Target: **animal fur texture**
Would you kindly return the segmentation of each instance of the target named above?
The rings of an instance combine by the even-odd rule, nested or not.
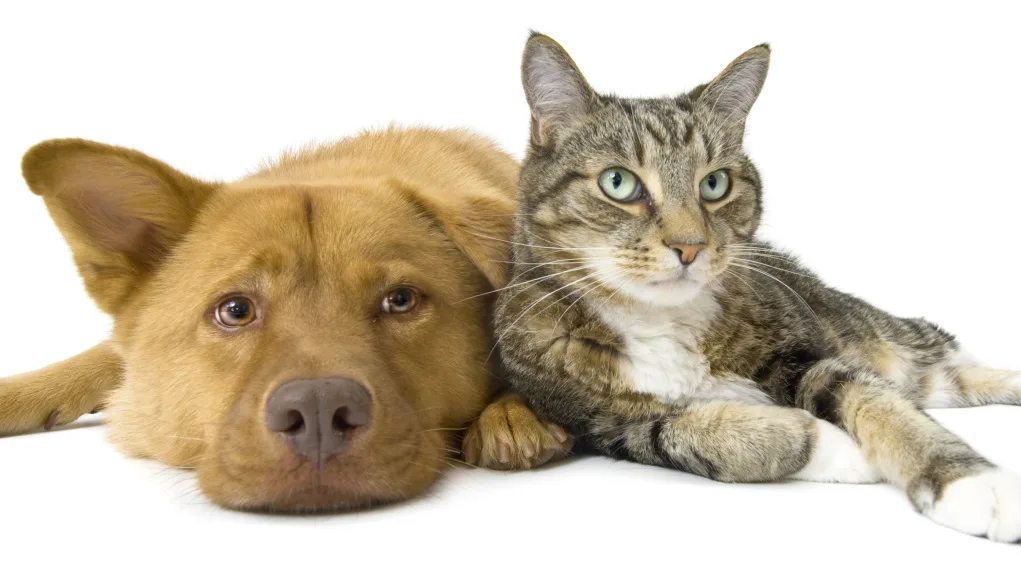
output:
[[[613,457],[682,470],[724,482],[761,482],[788,478],[857,483],[888,481],[903,487],[914,506],[937,523],[1007,543],[1021,539],[1021,479],[995,466],[929,417],[922,409],[995,403],[1021,404],[1021,374],[984,368],[969,361],[951,335],[926,320],[898,318],[826,285],[790,255],[755,237],[763,207],[760,176],[742,148],[745,119],[765,80],[771,51],[765,44],[743,53],[712,81],[676,98],[630,99],[595,93],[565,50],[549,37],[534,34],[524,50],[522,78],[532,117],[532,137],[519,184],[519,214],[512,242],[512,275],[496,306],[497,343],[514,390],[526,398],[541,418],[561,424],[585,449]]]
[[[41,196],[67,243],[90,296],[115,320],[111,340],[73,358],[38,371],[0,380],[0,432],[11,433],[68,423],[83,414],[104,409],[111,441],[126,454],[196,471],[201,490],[216,503],[230,508],[281,511],[342,509],[401,500],[425,490],[448,460],[458,431],[478,417],[463,445],[472,462],[493,467],[527,467],[565,453],[566,434],[537,421],[517,396],[501,397],[479,418],[494,392],[490,327],[491,299],[464,300],[505,284],[508,247],[502,240],[510,235],[518,167],[511,157],[471,132],[393,128],[290,154],[241,180],[222,184],[197,180],[137,151],[75,139],[42,142],[24,155],[23,172],[30,189]],[[344,450],[318,463],[296,453],[282,434],[267,428],[267,399],[281,384],[320,377],[346,377],[363,384],[374,405],[370,422],[347,431]],[[244,325],[224,327],[219,312],[238,298],[251,305]],[[385,306],[396,289],[415,297],[406,311],[396,313]]]

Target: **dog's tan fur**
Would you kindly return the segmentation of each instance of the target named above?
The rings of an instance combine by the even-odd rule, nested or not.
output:
[[[445,461],[454,432],[478,416],[494,391],[488,297],[467,299],[504,285],[517,175],[517,163],[487,141],[468,132],[389,129],[284,156],[280,161],[232,184],[199,181],[138,152],[81,140],[46,141],[32,148],[23,159],[23,172],[31,190],[42,196],[52,217],[66,239],[89,294],[115,320],[111,340],[60,364],[0,381],[0,432],[14,432],[66,423],[101,406],[106,411],[110,439],[125,453],[197,470],[201,489],[218,504],[241,509],[294,510],[347,508],[407,498],[429,486]],[[319,468],[293,454],[278,435],[265,429],[265,399],[275,387],[293,378],[349,376],[365,385],[374,400],[374,416],[344,451]],[[563,453],[568,444],[562,431],[537,421],[518,398],[504,396],[474,425],[464,443],[470,462],[495,467],[530,467]],[[227,332],[210,320],[218,302],[236,293],[251,297],[258,311],[254,324]],[[414,286],[424,297],[416,311],[398,315],[381,313],[379,303],[396,286]]]

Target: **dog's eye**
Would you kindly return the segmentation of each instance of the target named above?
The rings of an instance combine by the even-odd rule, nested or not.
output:
[[[419,294],[415,289],[407,287],[398,287],[389,291],[382,301],[381,308],[384,313],[393,314],[401,314],[409,312],[417,307],[421,298]]]
[[[217,305],[215,312],[215,316],[217,323],[226,328],[236,328],[245,326],[251,324],[256,318],[256,309],[254,304],[249,298],[242,296],[235,296],[224,300]]]

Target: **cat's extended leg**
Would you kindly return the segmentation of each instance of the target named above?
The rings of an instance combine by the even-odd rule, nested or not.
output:
[[[467,430],[462,443],[462,452],[465,462],[480,467],[501,470],[520,470],[533,468],[567,456],[572,449],[573,441],[561,427],[538,419],[521,396],[514,394],[504,394],[489,404]]]
[[[901,394],[891,383],[869,371],[852,368],[834,359],[818,362],[803,375],[798,387],[798,403],[816,415],[841,427],[851,434],[870,462],[877,467],[885,478],[901,486],[917,509],[938,523],[974,535],[983,535],[997,541],[1012,542],[1021,540],[1021,477],[997,467],[977,453],[958,437],[946,430]]]
[[[787,479],[855,483],[872,483],[880,480],[879,474],[864,458],[860,450],[846,433],[800,409],[720,400],[691,400],[683,404],[666,405],[648,397],[638,396],[626,398],[619,397],[607,402],[603,412],[592,419],[591,434],[585,441],[604,454],[647,464],[671,467],[723,482],[761,482]]]
[[[1021,372],[993,369],[971,364],[955,362],[935,365],[926,371],[919,382],[919,386],[925,394],[925,408],[966,407],[993,404],[1021,405]]]
[[[107,393],[118,386],[122,379],[122,366],[119,358],[108,343],[101,343],[93,348],[63,361],[35,371],[0,379],[0,433],[7,434],[52,427],[72,422],[82,415],[98,410],[104,403]]]

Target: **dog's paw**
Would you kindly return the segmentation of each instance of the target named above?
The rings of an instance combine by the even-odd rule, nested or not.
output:
[[[23,381],[20,376],[0,380],[0,434],[11,434],[27,432],[41,429],[48,430],[73,422],[83,415],[97,412],[100,402],[86,397],[61,398],[47,388],[29,388],[35,386]]]
[[[567,456],[574,442],[560,426],[542,421],[535,416],[521,397],[517,395],[503,395],[484,409],[479,418],[472,422],[465,435],[462,446],[463,459],[471,465],[500,470],[515,470],[530,469]]]
[[[937,523],[971,535],[985,536],[992,540],[1007,543],[1021,541],[1021,476],[1001,469],[991,469],[981,473],[961,478],[946,486],[940,498],[923,509],[923,513]]]
[[[0,434],[11,434],[43,429],[49,430],[55,427],[73,422],[83,415],[96,412],[101,409],[109,392],[120,384],[122,377],[121,361],[108,343],[101,343],[93,348],[63,361],[38,370],[0,379]]]

